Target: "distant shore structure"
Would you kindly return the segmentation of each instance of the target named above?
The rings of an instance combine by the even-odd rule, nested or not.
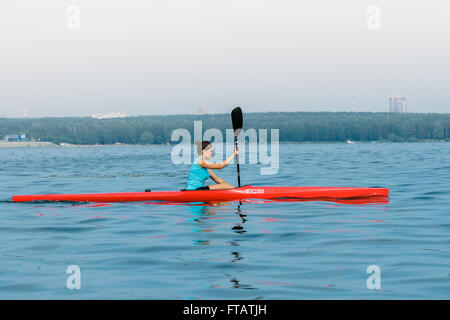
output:
[[[22,142],[29,141],[25,134],[11,134],[4,136],[4,137],[2,141],[7,142]]]
[[[105,119],[120,118],[124,118],[126,117],[126,113],[120,112],[115,112],[117,113],[101,114],[96,114],[92,115],[93,118],[100,119]]]
[[[401,96],[393,96],[389,98],[389,112],[394,113],[406,113],[406,98],[405,98]]]
[[[58,146],[55,144],[50,142],[30,141],[20,141],[14,142],[0,141],[0,148],[13,148],[32,147],[51,147]]]

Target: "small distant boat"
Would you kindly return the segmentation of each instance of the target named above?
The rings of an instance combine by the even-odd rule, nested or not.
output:
[[[353,144],[354,142],[350,140],[345,141],[349,144]]]

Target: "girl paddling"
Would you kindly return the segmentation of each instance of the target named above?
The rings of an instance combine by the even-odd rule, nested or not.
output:
[[[185,190],[215,190],[235,188],[235,187],[217,176],[211,169],[224,169],[240,151],[236,148],[231,156],[221,163],[212,163],[208,161],[212,156],[213,148],[212,144],[208,141],[204,141],[197,145],[197,150],[200,156],[195,160],[191,168]],[[215,184],[204,187],[204,183],[209,177],[217,183]]]

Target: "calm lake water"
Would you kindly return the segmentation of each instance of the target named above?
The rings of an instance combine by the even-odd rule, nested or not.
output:
[[[365,187],[381,186],[390,188],[390,202],[386,204],[339,204],[331,202],[277,202],[223,203],[215,206],[197,205],[164,205],[152,203],[83,204],[67,203],[10,203],[12,194],[118,192],[153,190],[177,190],[183,188],[190,166],[171,164],[171,146],[136,146],[69,148],[32,148],[0,149],[0,299],[341,299],[450,299],[450,143],[356,143],[351,144],[280,144],[280,167],[277,175],[260,175],[260,164],[241,165],[241,184],[288,186],[342,186]],[[81,290],[70,290],[66,287],[67,267],[75,264],[81,268]],[[367,267],[375,264],[380,268],[381,289],[367,289]],[[236,185],[235,166],[231,165],[217,174]]]

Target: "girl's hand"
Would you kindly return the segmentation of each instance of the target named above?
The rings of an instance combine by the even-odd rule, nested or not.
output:
[[[234,150],[234,155],[238,155],[240,151],[236,146]]]

